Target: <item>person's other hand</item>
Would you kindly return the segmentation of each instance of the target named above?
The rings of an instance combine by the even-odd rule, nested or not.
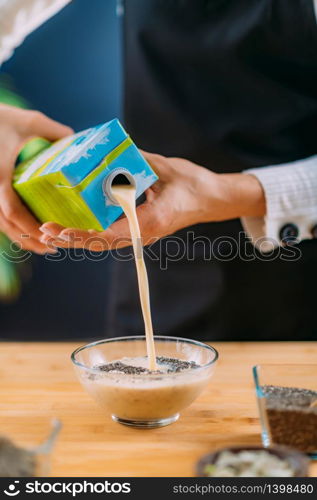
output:
[[[43,137],[49,140],[54,141],[72,133],[72,129],[53,120],[38,111],[25,110],[6,105],[0,104],[0,231],[4,232],[10,239],[24,249],[33,251],[39,253],[52,252],[55,250],[49,248],[39,240],[42,234],[39,230],[40,224],[29,211],[12,188],[12,177],[16,159],[24,144],[33,137]]]
[[[226,220],[247,215],[261,216],[265,214],[265,202],[262,188],[258,180],[251,175],[241,174],[217,174],[186,160],[179,158],[168,158],[158,155],[143,152],[144,156],[159,177],[158,181],[146,191],[146,201],[141,205],[137,207],[137,212],[143,245],[149,244],[164,236],[169,235],[180,229],[197,223]],[[43,233],[42,241],[46,244],[50,242],[59,247],[70,247],[85,248],[96,251],[115,249],[130,245],[131,239],[127,220],[125,217],[116,221],[105,232],[83,231],[73,228],[66,228],[51,222],[43,224],[40,229]]]

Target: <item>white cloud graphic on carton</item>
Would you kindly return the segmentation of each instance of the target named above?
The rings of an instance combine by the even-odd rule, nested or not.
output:
[[[93,156],[93,150],[95,146],[102,145],[109,143],[109,139],[108,137],[111,131],[112,130],[108,127],[100,131],[88,139],[89,140],[85,139],[78,144],[73,144],[68,147],[65,151],[61,153],[57,159],[57,162],[63,164],[60,166],[65,167],[77,163],[82,157],[87,159]]]
[[[146,185],[148,185],[154,183],[157,179],[157,178],[156,174],[152,172],[150,173],[145,170],[141,171],[143,172],[132,174],[134,178],[137,188],[137,197],[142,194],[142,192],[144,189],[144,182],[146,179]]]

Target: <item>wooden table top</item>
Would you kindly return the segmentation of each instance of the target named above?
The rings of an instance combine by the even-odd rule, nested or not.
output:
[[[217,448],[229,445],[249,445],[261,443],[258,415],[251,372],[253,364],[266,363],[317,363],[317,342],[283,342],[271,343],[243,342],[212,343],[221,355],[214,377],[208,388],[181,416],[178,422],[166,427],[149,430],[133,429],[113,422],[84,391],[77,380],[70,361],[70,353],[80,344],[68,343],[18,343],[0,343],[0,429],[11,436],[18,443],[37,443],[42,439],[51,417],[59,417],[63,423],[63,428],[53,455],[52,476],[120,476],[124,477],[141,476],[193,476],[195,463],[199,457]],[[311,476],[317,476],[317,462],[311,465]]]

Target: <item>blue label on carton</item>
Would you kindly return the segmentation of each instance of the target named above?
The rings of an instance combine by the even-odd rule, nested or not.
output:
[[[37,217],[43,222],[50,220],[65,225],[74,226],[85,229],[90,228],[105,229],[122,214],[122,209],[114,205],[106,195],[104,187],[106,178],[114,171],[122,169],[129,172],[134,178],[138,197],[158,179],[155,173],[140,153],[117,119],[104,123],[60,140],[41,153],[33,160],[26,165],[17,168],[14,183],[15,188]]]

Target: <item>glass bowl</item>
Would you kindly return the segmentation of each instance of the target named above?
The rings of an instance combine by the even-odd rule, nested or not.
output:
[[[309,454],[312,459],[317,459],[317,365],[313,364],[302,365],[298,364],[265,364],[252,367],[262,431],[262,441],[264,446],[285,445]]]
[[[46,435],[41,444],[30,444],[34,434],[33,429],[29,428],[29,421],[32,421],[33,426],[40,423],[38,418],[32,416],[31,419],[26,416],[21,416],[11,415],[8,419],[10,425],[7,426],[0,420],[1,433],[0,438],[0,477],[46,477],[50,475],[51,456],[56,440],[61,429],[61,422],[57,419],[41,422],[35,433],[41,432],[44,426]],[[17,432],[12,434],[12,425],[18,425]],[[11,494],[7,492],[7,495],[12,496],[18,494],[11,490]],[[18,439],[23,435],[25,439]]]
[[[80,381],[85,389],[114,420],[122,424],[143,428],[150,428],[163,426],[175,422],[179,416],[179,412],[190,405],[208,384],[213,374],[218,355],[217,351],[212,347],[197,341],[174,337],[160,336],[154,336],[157,357],[161,356],[194,362],[200,366],[175,373],[153,373],[143,374],[111,373],[99,370],[98,366],[119,360],[123,358],[146,357],[146,341],[144,336],[130,336],[103,340],[81,347],[74,351],[71,357]]]

